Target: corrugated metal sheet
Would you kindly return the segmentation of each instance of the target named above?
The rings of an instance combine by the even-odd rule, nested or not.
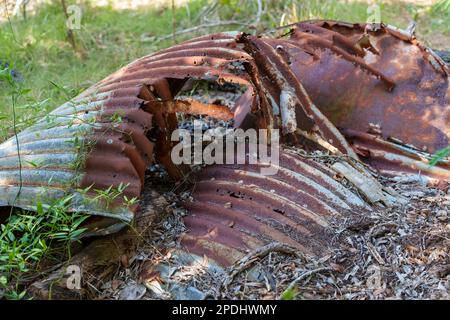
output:
[[[193,201],[184,202],[183,205],[190,213],[183,219],[188,230],[181,242],[185,253],[200,257],[205,255],[216,263],[225,266],[232,264],[249,252],[267,243],[274,241],[287,244],[306,254],[321,256],[327,253],[331,248],[332,236],[331,225],[335,219],[343,219],[349,216],[362,216],[371,212],[371,207],[355,193],[333,178],[337,174],[329,167],[286,150],[280,153],[280,163],[277,175],[265,176],[260,174],[260,169],[266,165],[261,163],[254,165],[216,165],[208,167],[198,174],[192,195]]]
[[[74,195],[72,210],[86,211],[96,215],[116,218],[130,222],[137,206],[125,207],[123,197],[139,197],[144,180],[145,170],[155,157],[154,150],[164,152],[171,143],[165,144],[172,125],[173,113],[178,111],[197,114],[201,113],[227,119],[232,118],[232,114],[222,106],[202,105],[194,101],[178,101],[173,99],[187,78],[245,85],[250,85],[248,78],[239,65],[250,58],[234,41],[235,33],[223,33],[203,38],[195,39],[183,45],[173,47],[135,61],[87,90],[80,95],[56,109],[47,116],[18,135],[19,148],[14,137],[0,145],[0,206],[13,206],[34,210],[38,198],[46,204],[68,193]],[[92,201],[97,195],[95,190],[105,190],[111,187],[117,188],[121,184],[128,185],[122,195],[115,199],[113,207],[107,207],[104,201]],[[155,123],[162,130],[158,138],[165,149],[156,150],[148,134]],[[164,154],[157,154],[156,158],[162,162],[167,161]],[[91,187],[87,193],[79,190]],[[155,115],[150,113],[157,110]]]
[[[412,35],[393,27],[380,24],[357,24],[334,21],[313,20],[296,24],[288,39],[246,38],[247,44],[246,50],[254,57],[260,75],[264,93],[272,107],[275,126],[285,127],[285,132],[294,132],[296,128],[317,130],[333,148],[357,158],[355,153],[382,173],[391,175],[408,174],[424,175],[433,180],[447,180],[449,173],[448,166],[444,163],[437,167],[428,166],[428,160],[435,151],[450,145],[450,101],[449,68],[433,51],[423,46]],[[235,106],[241,111],[238,123],[248,128],[256,123],[253,115],[246,117],[241,113],[248,112],[251,94],[251,88]],[[354,137],[371,135],[374,131],[379,143],[375,145],[373,138],[370,143]],[[303,92],[307,92],[310,98],[304,96]],[[344,133],[352,131],[350,135]]]

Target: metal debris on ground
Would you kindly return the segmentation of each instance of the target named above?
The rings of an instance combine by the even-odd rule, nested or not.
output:
[[[445,298],[448,291],[448,232],[450,160],[445,158],[434,166],[428,165],[433,153],[450,144],[450,105],[449,68],[433,51],[420,44],[413,35],[382,24],[354,24],[332,21],[305,21],[294,25],[289,34],[278,37],[258,37],[239,32],[231,32],[202,36],[136,60],[93,86],[20,133],[0,145],[0,205],[35,210],[36,198],[46,205],[67,193],[74,194],[70,210],[87,212],[93,216],[86,224],[90,236],[116,233],[135,219],[146,241],[119,262],[121,266],[110,281],[89,283],[101,297],[126,299],[155,298],[279,298],[292,291],[304,298]],[[173,165],[170,157],[172,132],[179,127],[192,129],[193,119],[201,119],[204,127],[280,129],[282,133],[278,173],[272,176],[260,175],[259,170],[265,163],[190,167]],[[146,187],[163,188],[169,180],[173,190],[159,190],[168,199],[173,212],[159,223],[139,226],[139,208],[146,207]],[[147,200],[151,203],[166,203],[152,192]],[[48,289],[44,280],[37,288],[43,292]]]

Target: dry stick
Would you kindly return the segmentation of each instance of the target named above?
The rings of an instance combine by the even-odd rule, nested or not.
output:
[[[390,223],[385,223],[378,225],[376,225],[370,229],[367,236],[366,237],[365,242],[369,252],[372,256],[379,264],[384,266],[386,263],[376,248],[372,243],[372,238],[376,237],[373,233],[378,232],[385,230],[390,232],[394,227],[398,229],[398,225],[394,223]]]
[[[328,271],[332,270],[331,268],[327,267],[321,267],[323,268],[319,268],[305,272],[291,282],[288,286],[284,291],[285,292],[291,291],[298,282],[309,276],[322,271]]]
[[[218,5],[218,0],[213,1],[210,5],[204,6],[202,10],[198,13],[193,22],[195,23],[200,20],[207,16],[215,10]]]
[[[175,7],[175,0],[172,0],[172,33],[174,46],[176,43],[176,24]]]
[[[22,284],[25,284],[30,282],[44,275],[52,272],[56,270],[65,264],[65,262],[61,262],[44,270],[34,274],[27,277],[24,277],[18,281]]]
[[[319,145],[325,149],[336,155],[342,156],[342,153],[335,147],[317,134],[315,133],[310,133],[306,131],[304,131],[300,129],[296,129],[295,133],[296,133],[315,143]]]
[[[230,272],[227,276],[222,283],[222,287],[227,288],[232,282],[237,275],[247,269],[258,259],[264,258],[266,256],[271,252],[279,252],[295,256],[299,256],[298,250],[292,247],[282,243],[272,243],[256,249],[245,256],[242,259],[235,263]]]
[[[381,265],[385,265],[386,263],[376,248],[373,244],[367,241],[366,240],[366,245],[368,249],[368,250],[374,259]]]
[[[252,24],[234,20],[222,21],[217,22],[198,25],[198,26],[185,29],[176,32],[176,24],[175,11],[174,0],[172,0],[172,12],[173,18],[172,23],[173,33],[170,35],[163,36],[156,39],[155,43],[168,39],[172,37],[174,39],[174,43],[176,43],[176,36],[179,35],[196,31],[201,29],[215,27],[231,25],[235,25],[248,26],[252,25]],[[259,23],[262,14],[263,8],[262,1],[258,0],[257,5],[258,3],[258,10],[256,19],[253,25]],[[195,20],[198,20],[198,17],[207,15],[211,11],[215,9],[219,1],[215,1],[211,6],[203,10],[203,14],[198,16]]]

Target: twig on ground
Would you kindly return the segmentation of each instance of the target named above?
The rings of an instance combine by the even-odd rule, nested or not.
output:
[[[375,260],[381,265],[385,265],[386,263],[379,253],[378,251],[372,243],[368,242],[366,242],[366,244],[367,248]]]
[[[222,287],[226,289],[232,282],[237,275],[247,269],[257,260],[265,257],[271,252],[279,252],[290,255],[298,256],[298,250],[294,248],[284,244],[280,243],[272,243],[265,246],[258,248],[251,252],[235,263],[227,277],[223,280]]]

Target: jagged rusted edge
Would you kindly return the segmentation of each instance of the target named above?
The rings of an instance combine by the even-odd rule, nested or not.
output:
[[[251,36],[244,35],[237,40],[245,44],[245,49],[254,58],[256,66],[261,77],[261,83],[264,90],[264,95],[268,97],[272,108],[272,113],[278,118],[284,133],[295,133],[298,127],[307,131],[317,131],[329,143],[335,146],[341,153],[346,154],[353,158],[357,159],[358,157],[338,130],[320,111],[311,101],[305,89],[292,72],[281,54],[278,53],[266,40]]]
[[[362,160],[366,161],[370,166],[382,174],[388,176],[411,175],[419,176],[430,185],[438,185],[444,181],[450,181],[450,160],[442,160],[439,164],[432,166],[428,163],[431,159],[431,155],[414,147],[392,138],[391,141],[387,141],[373,134],[360,132],[349,129],[343,129],[342,131],[345,137],[351,142],[353,147],[360,156]]]

